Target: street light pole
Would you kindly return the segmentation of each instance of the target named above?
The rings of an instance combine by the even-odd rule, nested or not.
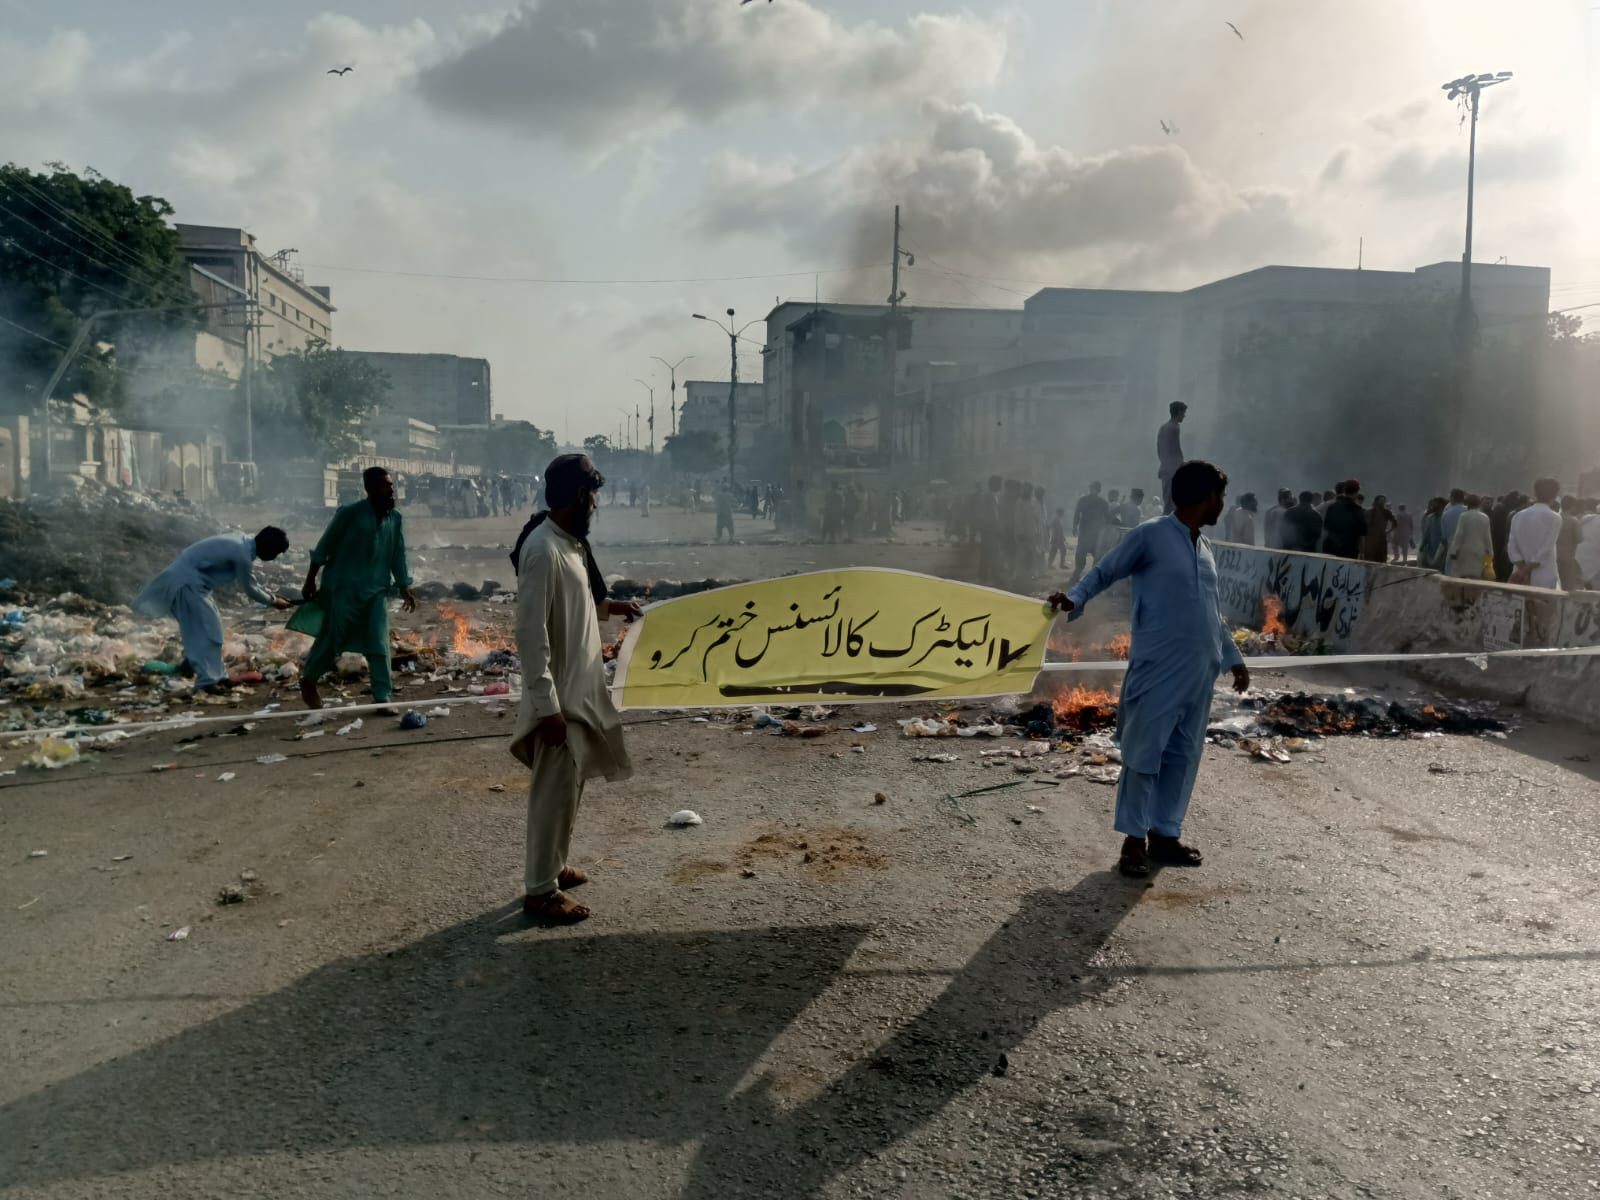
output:
[[[1457,363],[1458,408],[1455,439],[1448,483],[1456,487],[1466,466],[1467,420],[1472,350],[1478,334],[1478,323],[1471,292],[1475,191],[1476,135],[1482,90],[1509,81],[1514,75],[1509,70],[1496,73],[1469,74],[1441,85],[1450,100],[1460,100],[1468,106],[1469,132],[1469,151],[1464,252],[1462,259],[1461,281],[1455,324]]]
[[[728,443],[729,487],[736,485],[738,359],[738,340],[746,328],[759,323],[759,319],[753,320],[738,328],[734,328],[735,309],[729,307],[726,312],[730,322],[726,324],[698,313],[692,314],[692,318],[711,322],[728,335],[730,346],[730,378],[728,408]]]
[[[654,390],[652,385],[641,379],[636,378],[635,382],[646,388],[650,397],[650,405],[648,422],[649,440],[649,453],[652,459],[655,455],[654,426],[655,415],[654,404]]]
[[[669,369],[670,382],[670,434],[676,436],[676,369],[684,363],[693,359],[693,354],[680,358],[677,362],[671,363],[658,356],[651,356],[653,360],[661,363]]]

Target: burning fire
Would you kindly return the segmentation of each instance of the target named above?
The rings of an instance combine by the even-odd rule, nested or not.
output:
[[[483,628],[474,629],[470,616],[453,605],[444,602],[438,606],[442,620],[440,646],[462,656],[471,658],[485,655],[496,650],[513,650],[512,641],[500,632]]]
[[[1116,722],[1117,698],[1109,691],[1074,686],[1056,695],[1051,701],[1057,724],[1064,727],[1080,730],[1090,730],[1108,726]]]
[[[1108,644],[1106,649],[1110,656],[1115,659],[1125,661],[1130,658],[1132,641],[1131,634],[1124,632],[1114,636]]]
[[[1268,595],[1263,598],[1264,617],[1262,629],[1263,634],[1274,636],[1282,636],[1288,632],[1286,627],[1281,618],[1281,601],[1276,595]]]
[[[1131,633],[1125,632],[1114,635],[1108,643],[1085,645],[1072,642],[1059,632],[1053,631],[1047,643],[1048,650],[1055,655],[1057,661],[1083,662],[1088,661],[1094,662],[1118,660],[1125,661],[1131,656]]]

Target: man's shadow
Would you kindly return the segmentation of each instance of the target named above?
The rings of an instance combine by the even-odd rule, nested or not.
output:
[[[982,946],[934,1001],[878,1049],[804,1105],[786,1113],[761,1085],[744,1093],[721,1128],[707,1132],[682,1195],[689,1200],[725,1200],[730,1181],[741,1181],[751,1194],[802,1198],[819,1194],[826,1183],[891,1146],[932,1119],[966,1089],[1001,1068],[1001,1055],[1009,1056],[1047,1015],[1100,996],[1117,978],[1097,973],[1092,962],[1147,888],[1107,870],[1086,876],[1068,891],[1040,890],[1026,895],[1018,912]],[[1027,1068],[1007,1062],[1006,1070]]]
[[[926,1123],[1017,1046],[1048,1013],[1098,995],[1109,983],[1088,965],[1145,889],[1103,871],[1067,890],[1033,892],[926,1009],[811,1102],[784,1112],[761,1084],[734,1095],[756,1062],[833,982],[869,931],[864,925],[821,925],[665,934],[500,937],[521,929],[512,909],[494,910],[389,953],[344,960],[171,1038],[99,1065],[0,1108],[0,1190],[252,1154],[462,1142],[588,1145],[633,1140],[700,1146],[683,1194],[727,1200],[729,1180],[763,1180],[763,1196],[812,1196],[828,1181]]]

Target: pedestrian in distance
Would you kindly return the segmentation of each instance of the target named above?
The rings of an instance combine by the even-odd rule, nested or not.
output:
[[[1081,497],[1075,508],[1072,531],[1076,539],[1074,570],[1074,579],[1081,578],[1084,574],[1086,563],[1092,554],[1098,560],[1101,535],[1110,518],[1110,508],[1101,494],[1101,482],[1095,481],[1090,484],[1089,492]]]
[[[1350,479],[1339,485],[1334,502],[1328,508],[1323,519],[1324,526],[1323,553],[1354,560],[1359,557],[1368,529],[1367,513],[1362,509],[1359,499],[1361,492],[1359,482]]]
[[[1455,524],[1455,530],[1448,553],[1448,573],[1451,577],[1496,580],[1492,534],[1489,514],[1481,510],[1482,500],[1477,494],[1467,494],[1463,504],[1463,510]]]
[[[1186,418],[1188,405],[1181,401],[1174,401],[1169,406],[1169,420],[1160,427],[1157,438],[1158,475],[1162,485],[1163,513],[1172,513],[1171,477],[1185,462],[1181,445],[1180,427]]]
[[[1516,512],[1509,522],[1508,551],[1512,564],[1509,582],[1555,590],[1559,585],[1558,548],[1563,522],[1559,509],[1559,482],[1552,478],[1543,478],[1535,482],[1534,502]]]
[[[726,530],[730,545],[734,540],[734,497],[731,485],[726,485],[717,493],[715,542],[720,543],[724,530]]]
[[[1299,494],[1298,503],[1285,513],[1279,526],[1282,548],[1288,551],[1300,553],[1316,553],[1321,543],[1323,531],[1323,519],[1317,508],[1318,494],[1307,489]]]
[[[511,556],[517,575],[516,637],[525,682],[510,752],[530,769],[523,910],[528,917],[561,924],[576,923],[592,913],[566,893],[588,881],[587,874],[569,863],[572,835],[585,783],[590,779],[625,780],[632,774],[619,716],[607,688],[600,629],[603,620],[618,616],[631,620],[643,614],[638,602],[612,601],[587,539],[603,477],[584,454],[566,454],[551,461],[546,473],[549,509],[534,515],[523,529]]]
[[[194,673],[197,688],[214,694],[228,690],[223,657],[224,633],[221,616],[211,595],[218,587],[237,586],[259,604],[281,610],[290,607],[285,599],[263,588],[254,576],[253,561],[272,561],[288,549],[289,539],[282,529],[269,525],[253,536],[241,533],[216,535],[191,544],[132,600],[131,608],[149,617],[171,617],[178,622],[184,651],[184,671]]]
[[[1378,495],[1366,515],[1367,528],[1362,541],[1361,558],[1367,561],[1382,563],[1387,561],[1390,537],[1396,519],[1389,508],[1386,496]]]
[[[1139,525],[1067,593],[1052,593],[1047,602],[1074,620],[1094,598],[1121,579],[1132,579],[1134,623],[1128,670],[1122,686],[1118,732],[1123,767],[1116,798],[1115,830],[1124,836],[1118,863],[1123,875],[1148,876],[1153,865],[1200,866],[1202,852],[1181,842],[1182,828],[1200,762],[1215,683],[1222,671],[1231,671],[1236,691],[1247,691],[1250,676],[1219,607],[1216,565],[1204,528],[1214,526],[1223,513],[1227,476],[1209,462],[1193,461],[1174,471],[1171,484],[1174,513]]]

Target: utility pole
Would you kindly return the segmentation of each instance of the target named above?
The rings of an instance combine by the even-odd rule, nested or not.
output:
[[[888,301],[890,311],[885,336],[885,353],[888,385],[886,402],[880,413],[878,433],[886,467],[891,459],[893,440],[898,428],[898,413],[896,404],[898,335],[899,327],[898,309],[907,294],[901,289],[899,278],[901,259],[905,258],[907,267],[914,266],[915,255],[902,249],[900,207],[896,204],[894,214],[891,289]]]
[[[670,434],[676,436],[676,369],[684,363],[693,359],[693,354],[680,358],[676,363],[670,363],[658,356],[652,356],[653,360],[661,363],[669,369],[671,395],[670,396]]]
[[[1482,90],[1509,81],[1514,73],[1503,71],[1496,73],[1469,74],[1441,85],[1449,100],[1462,102],[1468,107],[1469,133],[1469,156],[1464,253],[1455,325],[1457,364],[1457,396],[1456,433],[1448,482],[1450,486],[1456,486],[1466,468],[1468,414],[1472,355],[1478,332],[1478,323],[1471,292],[1475,191],[1476,134]]]
[[[738,358],[737,343],[741,334],[752,325],[759,323],[759,319],[753,320],[738,328],[734,327],[735,310],[729,307],[726,311],[729,320],[727,325],[699,313],[692,314],[693,319],[709,321],[728,335],[730,347],[730,377],[728,407],[728,446],[729,486],[733,486],[736,480],[737,423]]]

